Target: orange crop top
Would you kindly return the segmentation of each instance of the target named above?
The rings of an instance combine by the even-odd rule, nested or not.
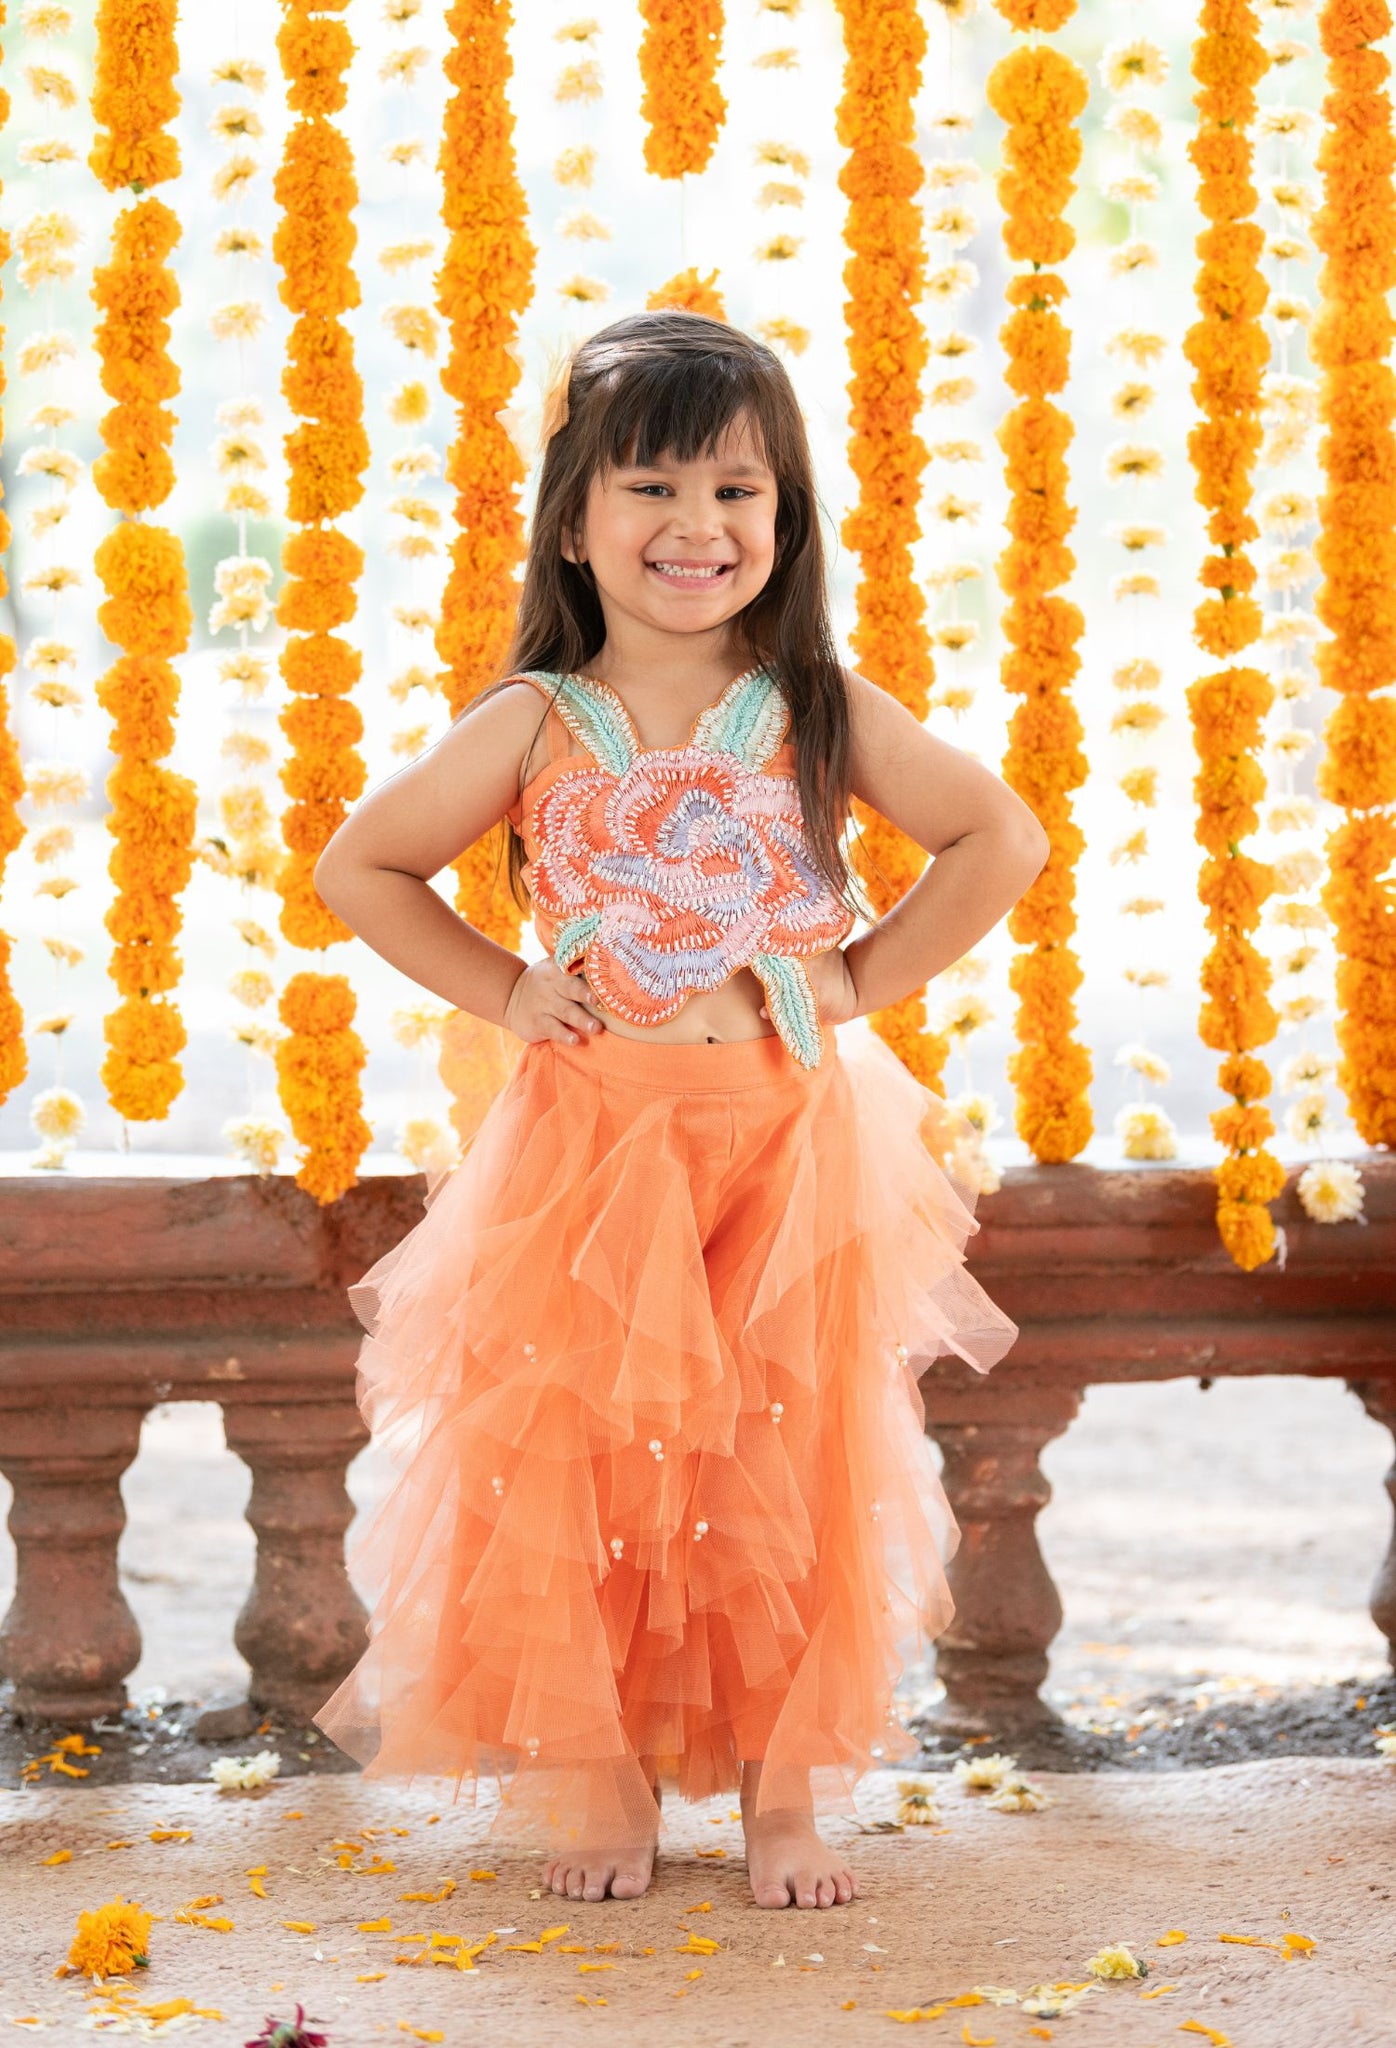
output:
[[[790,708],[770,672],[758,666],[733,679],[716,702],[700,713],[682,747],[642,748],[627,709],[614,690],[598,678],[527,670],[510,679],[530,682],[550,698],[547,762],[528,782],[506,815],[525,843],[524,869],[539,936],[559,967],[582,970],[601,1002],[634,1024],[655,1024],[677,1013],[692,993],[716,989],[741,967],[750,967],[765,988],[771,1021],[796,1060],[814,1067],[822,1054],[817,1009],[805,959],[843,941],[855,920],[810,859],[794,766]]]

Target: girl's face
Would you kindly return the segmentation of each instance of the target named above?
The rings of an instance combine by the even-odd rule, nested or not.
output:
[[[608,633],[614,632],[613,612],[652,630],[683,634],[717,633],[757,595],[769,579],[774,561],[777,488],[748,415],[742,413],[723,434],[714,455],[679,464],[665,457],[651,467],[627,466],[591,479],[578,546],[564,533],[561,545],[567,560],[590,562],[607,619]]]

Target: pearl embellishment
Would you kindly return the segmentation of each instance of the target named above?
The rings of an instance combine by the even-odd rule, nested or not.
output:
[[[496,1475],[491,1478],[491,1486],[496,1495],[502,1495],[504,1491],[504,1482],[502,1476]]]
[[[657,1461],[662,1461],[664,1456],[661,1439],[650,1439],[648,1447]]]
[[[610,1539],[609,1547],[614,1558],[618,1559],[623,1555],[624,1541],[622,1537],[617,1536]]]
[[[694,1530],[695,1540],[700,1540],[708,1532],[709,1526],[708,1521],[699,1519],[701,1520],[696,1521]]]
[[[783,1415],[784,1409],[783,1402],[775,1401],[770,1404],[770,1413],[774,1423],[779,1424]]]

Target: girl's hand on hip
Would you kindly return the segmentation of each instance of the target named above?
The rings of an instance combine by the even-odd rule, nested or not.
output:
[[[516,978],[505,1009],[503,1026],[528,1043],[547,1038],[574,1045],[604,1029],[604,1022],[588,1008],[588,985],[581,975],[561,969],[551,958],[531,964]]]
[[[805,963],[815,998],[817,1014],[822,1023],[833,1025],[850,1020],[857,1015],[857,991],[842,948],[832,948],[809,958]],[[769,1008],[763,1005],[759,1015],[769,1019]]]

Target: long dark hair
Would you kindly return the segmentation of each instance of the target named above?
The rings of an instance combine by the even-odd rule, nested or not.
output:
[[[750,417],[778,489],[773,568],[765,586],[733,621],[749,662],[773,673],[791,709],[796,775],[812,859],[837,896],[866,916],[841,840],[849,809],[850,721],[846,686],[833,637],[812,462],[803,416],[786,370],[774,352],[739,329],[696,311],[657,309],[626,316],[585,339],[575,354],[568,383],[566,423],[546,442],[512,639],[501,675],[473,697],[462,716],[522,668],[570,676],[586,670],[605,642],[604,616],[590,563],[571,562],[561,551],[563,533],[580,536],[591,478],[624,465],[647,466],[666,454],[679,463],[714,454],[723,433],[744,413]],[[509,888],[514,901],[525,910],[522,840],[509,827]]]

